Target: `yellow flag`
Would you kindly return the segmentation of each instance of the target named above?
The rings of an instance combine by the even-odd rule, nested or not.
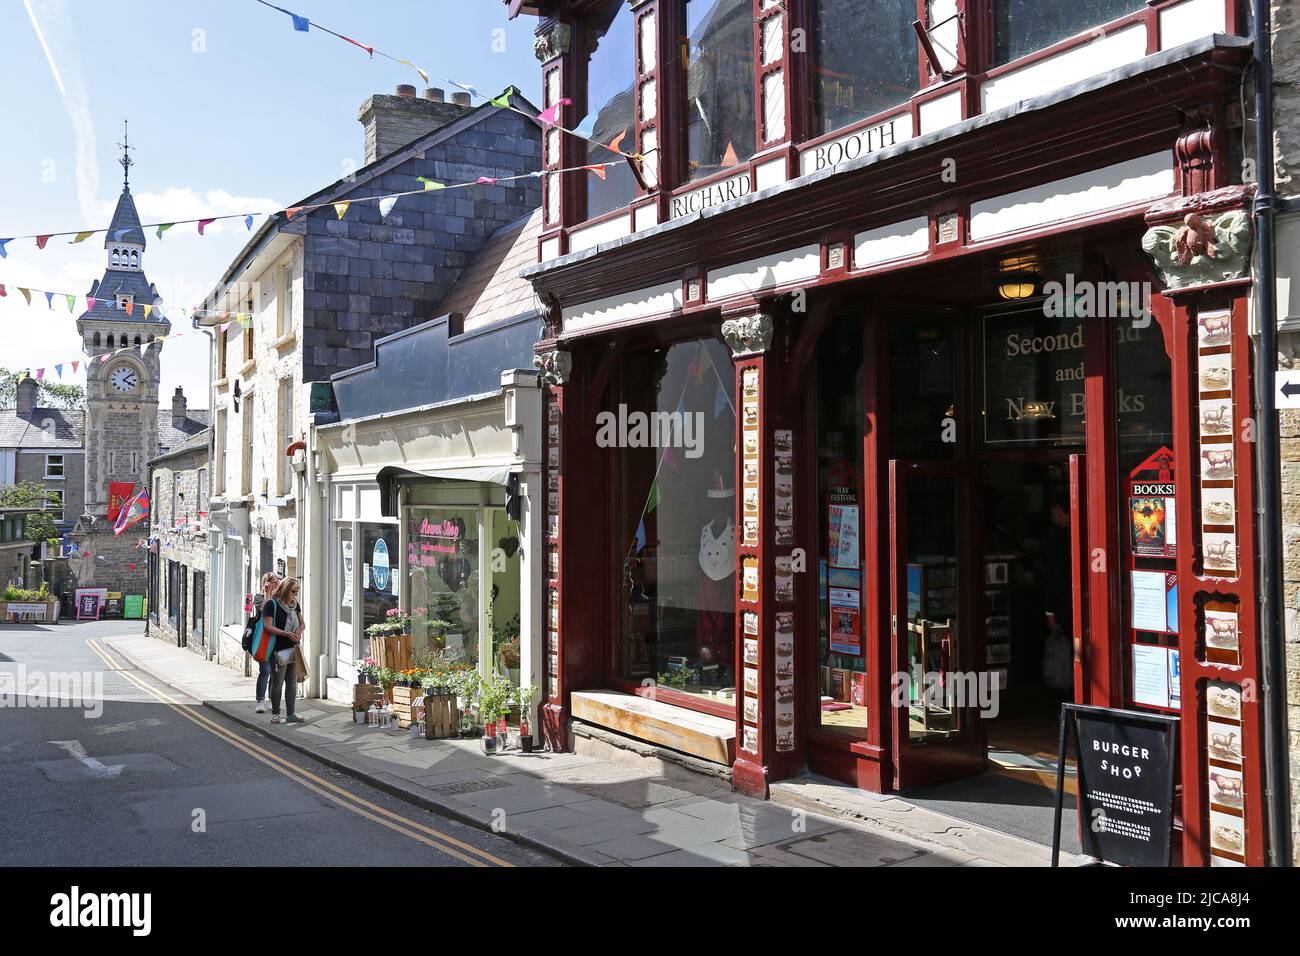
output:
[[[93,231],[78,232],[70,244],[75,244],[80,243],[96,233]]]
[[[148,304],[143,304],[144,315],[147,320],[153,309],[153,306]]]
[[[429,83],[429,77],[426,71],[416,65],[408,60],[400,58],[396,61],[415,70],[421,77],[425,83]]]
[[[343,219],[352,201],[341,201],[333,204],[337,217],[339,220]]]

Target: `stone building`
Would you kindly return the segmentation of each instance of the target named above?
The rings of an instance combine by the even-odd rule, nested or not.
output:
[[[60,534],[70,531],[83,511],[84,485],[84,411],[39,406],[39,384],[29,376],[17,384],[15,408],[0,409],[0,487],[27,481],[39,483],[51,492],[48,507],[55,512],[55,525]]]
[[[149,528],[150,549],[148,554],[149,588],[148,634],[204,654],[208,651],[206,619],[208,559],[207,528],[211,429],[205,428],[149,461],[149,481],[152,503]],[[184,398],[179,389],[173,403],[173,425],[185,415]]]
[[[472,109],[466,96],[446,101],[441,91],[428,90],[418,99],[413,87],[399,87],[397,95],[369,96],[358,113],[364,129],[366,166],[296,203],[306,210],[272,216],[236,257],[206,301],[207,323],[216,333],[213,370],[214,439],[209,630],[217,659],[243,667],[239,641],[245,598],[265,570],[302,577],[301,557],[317,547],[299,519],[305,477],[304,455],[293,447],[305,437],[309,414],[318,410],[312,384],[372,359],[376,340],[427,320],[472,259],[495,231],[524,217],[539,205],[540,129],[528,116],[487,104]],[[421,180],[446,185],[519,176],[529,177],[463,189],[428,188],[398,200],[386,216],[367,198],[421,189]],[[307,587],[303,600],[309,621],[322,619]],[[309,629],[309,658],[320,651]],[[513,105],[532,111],[518,96]]]
[[[144,595],[148,577],[138,544],[140,534],[114,534],[114,523],[119,507],[146,486],[149,460],[207,426],[207,410],[187,412],[184,397],[180,395],[179,414],[159,416],[159,385],[162,344],[155,340],[171,331],[171,323],[163,314],[161,297],[142,269],[146,240],[129,186],[129,169],[134,163],[124,147],[124,186],[105,237],[106,267],[103,277],[93,283],[87,294],[87,308],[76,321],[86,355],[85,469],[83,510],[71,535],[74,546],[72,569],[78,587],[102,587],[129,595]]]

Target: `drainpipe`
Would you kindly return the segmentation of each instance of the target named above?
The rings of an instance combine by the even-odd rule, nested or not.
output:
[[[209,351],[208,373],[209,409],[208,467],[209,529],[211,526],[211,510],[212,484],[214,475],[215,395],[212,373],[214,363],[216,334],[215,330],[203,327],[197,316],[191,318],[191,326],[194,331],[203,333],[208,339]],[[215,660],[218,629],[215,623],[219,618],[212,610],[219,601],[214,602],[213,594],[221,595],[221,589],[212,587],[214,580],[214,552],[209,544],[208,553],[207,586],[205,590],[205,632],[204,636],[205,658],[210,661]],[[210,533],[204,532],[210,543]]]
[[[1260,416],[1256,454],[1259,473],[1262,673],[1261,699],[1263,718],[1268,861],[1271,866],[1291,866],[1284,634],[1284,603],[1281,516],[1281,484],[1279,423],[1276,405],[1277,329],[1277,277],[1275,235],[1277,199],[1275,194],[1273,84],[1270,0],[1252,0],[1255,68],[1257,190],[1252,208],[1258,249],[1257,284],[1260,331],[1257,390]]]

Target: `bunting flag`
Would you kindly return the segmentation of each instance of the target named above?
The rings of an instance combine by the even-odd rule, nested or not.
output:
[[[114,527],[114,533],[119,536],[128,529],[148,517],[150,513],[150,503],[147,488],[139,492],[127,501],[120,509]]]
[[[205,228],[216,220],[213,218],[206,218],[198,221],[197,227],[199,235],[202,236],[205,234]]]
[[[144,317],[148,319],[154,307],[149,304],[143,304]]]
[[[54,293],[52,292],[45,292],[44,294],[47,300],[47,307],[52,310],[52,301]]]
[[[481,176],[476,180],[476,184],[495,184],[499,182],[496,178]]]
[[[596,112],[591,112],[576,126],[570,132],[581,138],[589,139],[594,135],[597,116]]]
[[[571,105],[572,100],[568,98],[560,98],[556,103],[539,113],[536,118],[538,122],[544,125],[556,125],[559,111],[564,105]]]
[[[68,244],[77,244],[82,242],[94,234],[93,230],[89,231],[85,231],[77,233],[74,239]]]
[[[7,252],[5,248],[7,243],[13,241],[12,238],[6,238],[4,239],[0,239],[0,258],[7,258]]]
[[[55,364],[54,368],[56,372],[56,376],[61,380],[62,370],[62,364]]]
[[[156,233],[157,238],[161,239],[164,233],[175,225],[174,223],[164,223],[158,225]]]
[[[2,284],[0,284],[0,297],[7,297],[7,292],[5,286]]]
[[[511,96],[518,92],[515,87],[511,85],[500,95],[490,100],[490,105],[503,108],[509,108]]]
[[[77,371],[80,363],[76,360],[71,362],[71,371],[75,374]]]
[[[86,298],[87,307],[87,311],[93,311],[97,302],[95,298],[88,296]]]
[[[37,246],[38,248],[43,250],[45,247],[52,234],[45,235],[39,235],[35,237]]]
[[[294,30],[300,32],[309,32],[310,24],[310,19],[294,14],[290,13]]]
[[[254,216],[250,214],[245,217],[245,223],[247,231],[251,231],[253,226]]]
[[[583,167],[583,169],[589,171],[602,180],[606,180],[607,176],[606,170],[604,164],[600,164],[596,165]]]
[[[333,207],[339,220],[342,220],[351,204],[350,200],[333,203]]]
[[[40,367],[37,371],[36,378],[38,381],[43,380],[45,369]]]
[[[398,197],[386,197],[380,200],[378,205],[381,218],[386,218],[395,206]]]
[[[219,329],[219,333],[224,334],[228,329],[231,322],[225,322],[220,324]]]
[[[129,300],[124,301],[124,308],[128,315],[133,315],[134,307],[133,301]]]
[[[112,231],[113,240],[120,243],[129,230],[124,228]]]
[[[426,84],[429,82],[429,75],[425,70],[408,60],[399,58],[397,62],[410,68],[417,72]]]
[[[663,464],[667,465],[674,473],[679,473],[678,465],[676,461],[676,457],[673,448],[670,446],[664,448],[662,459]]]
[[[294,216],[302,211],[304,207],[292,207],[285,210],[285,215],[288,220],[292,220]]]
[[[626,136],[628,131],[625,127],[617,136],[606,145],[606,148],[616,152],[621,152],[620,145]]]
[[[657,475],[652,484],[644,514],[649,514],[654,512],[660,504],[661,497]]]
[[[65,299],[68,307],[68,311],[72,314],[75,310],[75,295],[71,294],[66,294]]]
[[[423,184],[424,191],[435,190],[439,190],[447,188],[445,184],[437,182],[426,177],[417,177],[417,181]]]
[[[636,551],[639,554],[646,546],[647,539],[644,518],[639,521],[635,537]]]
[[[19,291],[24,297],[26,301],[29,307],[31,303],[31,295],[30,290],[19,286]]]

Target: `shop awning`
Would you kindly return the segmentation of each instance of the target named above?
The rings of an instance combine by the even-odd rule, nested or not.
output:
[[[381,498],[381,514],[385,517],[398,517],[398,487],[403,482],[428,478],[497,484],[503,486],[507,484],[511,469],[509,465],[488,466],[412,468],[408,467],[388,466],[381,469],[376,476]]]

